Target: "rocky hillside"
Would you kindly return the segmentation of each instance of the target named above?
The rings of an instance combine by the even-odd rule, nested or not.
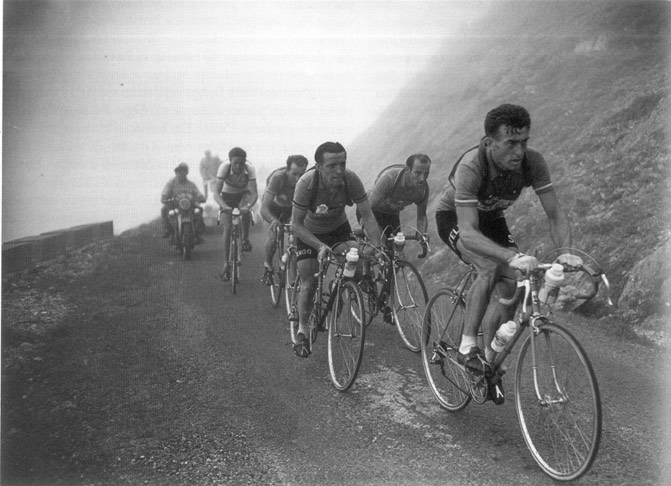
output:
[[[482,136],[485,112],[503,102],[521,104],[529,110],[533,119],[530,146],[542,152],[548,161],[559,197],[573,222],[574,246],[587,252],[601,263],[614,284],[615,298],[620,297],[635,265],[664,246],[670,236],[667,204],[669,155],[668,124],[671,111],[668,93],[669,19],[669,2],[495,2],[486,16],[447,40],[429,67],[410,84],[371,127],[349,149],[349,159],[369,185],[381,167],[403,162],[410,153],[427,152],[435,163],[431,173],[432,209],[455,159]],[[535,196],[529,189],[507,215],[522,249],[529,252],[550,246],[545,217]],[[431,213],[434,255],[423,271],[445,274],[458,264],[437,237]],[[659,287],[666,276],[658,273],[645,297],[653,302],[644,313],[659,310]],[[640,321],[644,316],[639,301],[623,300]],[[667,294],[661,305],[670,302]]]

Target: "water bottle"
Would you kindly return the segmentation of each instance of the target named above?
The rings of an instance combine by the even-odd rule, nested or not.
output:
[[[282,271],[286,269],[287,255],[285,252],[280,258],[280,262],[279,265]]]
[[[402,232],[398,232],[394,237],[394,248],[395,252],[402,252],[404,248],[405,242],[405,237],[403,233]]]
[[[544,276],[544,282],[539,292],[538,297],[540,302],[548,304],[554,303],[558,294],[559,288],[564,280],[563,268],[561,264],[553,264],[551,268],[547,270]]]
[[[515,321],[511,320],[502,324],[497,331],[493,340],[492,339],[491,347],[496,353],[500,353],[516,332],[517,328],[517,324]]]
[[[357,264],[359,259],[358,248],[350,248],[346,255],[346,261],[345,266],[343,272],[343,276],[350,278],[354,277],[356,269]]]

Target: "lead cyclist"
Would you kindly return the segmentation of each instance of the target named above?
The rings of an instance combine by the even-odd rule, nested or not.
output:
[[[515,309],[499,303],[498,298],[511,298],[515,287],[515,270],[527,272],[537,267],[537,258],[519,252],[516,241],[509,231],[503,212],[515,202],[525,187],[532,187],[539,198],[548,220],[550,237],[557,248],[571,246],[571,233],[567,216],[561,208],[551,181],[547,164],[540,153],[527,148],[531,125],[530,116],[526,109],[517,105],[503,104],[487,112],[484,123],[485,133],[472,157],[459,164],[453,179],[444,186],[436,214],[436,221],[440,237],[461,260],[476,267],[477,276],[470,289],[466,302],[464,330],[457,360],[472,373],[485,373],[495,356],[491,343],[499,326],[514,317]],[[559,262],[578,267],[582,262],[579,257],[564,253],[558,258]],[[485,350],[479,349],[476,338],[481,323]]]

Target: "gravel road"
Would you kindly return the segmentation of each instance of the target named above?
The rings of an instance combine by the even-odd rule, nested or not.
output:
[[[553,485],[529,455],[517,425],[512,396],[502,406],[473,404],[455,415],[440,409],[425,382],[420,357],[406,350],[394,328],[377,319],[369,328],[360,377],[349,392],[339,393],[330,383],[324,338],[309,359],[298,359],[291,351],[284,308],[272,308],[267,290],[260,282],[264,233],[257,228],[253,235],[254,252],[246,254],[238,294],[214,277],[221,263],[221,241],[212,230],[187,263],[158,236],[158,226],[151,224],[61,261],[3,279],[2,471],[2,485],[204,485],[217,484],[336,485]],[[616,335],[604,319],[597,321],[570,314],[572,329],[587,350],[599,379],[604,409],[604,430],[598,459],[580,485],[663,485],[671,475],[668,386],[670,367],[667,350]],[[44,308],[38,316],[27,311]]]

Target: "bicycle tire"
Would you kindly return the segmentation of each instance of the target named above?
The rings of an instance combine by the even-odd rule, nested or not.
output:
[[[360,368],[365,344],[364,305],[362,294],[358,286],[353,281],[344,281],[338,286],[336,299],[328,317],[330,321],[328,328],[328,357],[331,379],[336,389],[342,392],[346,391],[354,384]]]
[[[389,304],[392,309],[395,324],[402,340],[407,348],[414,352],[419,352],[421,348],[421,337],[424,313],[428,300],[428,295],[425,284],[419,272],[410,262],[399,260],[395,266],[393,285],[390,293]]]
[[[289,321],[290,335],[292,344],[297,344],[296,338],[298,331],[298,304],[301,286],[300,278],[297,272],[296,265],[296,253],[290,252],[287,259],[287,263],[285,273],[286,284],[285,289],[287,316]],[[291,319],[293,316],[294,320]]]
[[[239,238],[236,236],[231,239],[230,255],[232,256],[230,263],[231,279],[231,283],[232,293],[235,294],[237,293],[237,285],[239,281],[239,275],[238,277],[239,269],[239,262],[238,258],[239,250]]]
[[[430,389],[442,408],[452,412],[456,412],[466,407],[471,400],[469,375],[457,361],[457,356],[463,330],[465,310],[464,302],[456,292],[451,289],[444,288],[438,291],[430,300],[424,315],[421,344],[423,366]]]
[[[273,307],[278,307],[282,299],[282,293],[285,283],[280,271],[280,258],[282,254],[278,249],[273,257],[271,264],[272,264],[272,270],[270,290],[271,300]]]
[[[520,348],[515,377],[515,395],[517,416],[525,442],[534,459],[547,475],[558,481],[570,481],[580,478],[589,470],[598,452],[602,426],[602,416],[600,394],[596,378],[591,364],[581,345],[567,330],[553,323],[545,322],[538,325],[538,333],[529,333]],[[533,354],[537,358],[533,364]],[[538,398],[539,393],[543,400]]]

